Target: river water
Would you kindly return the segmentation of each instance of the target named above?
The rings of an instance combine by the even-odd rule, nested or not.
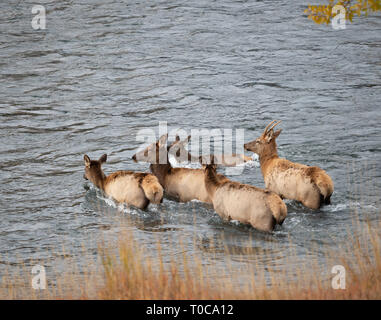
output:
[[[213,264],[223,267],[227,258],[223,247],[233,248],[237,254],[236,264],[249,263],[254,259],[264,266],[284,267],[292,249],[302,261],[316,258],[321,253],[311,254],[313,246],[336,249],[347,242],[354,212],[358,213],[360,221],[379,221],[381,161],[380,89],[381,83],[381,15],[358,18],[344,30],[334,30],[329,26],[316,25],[303,14],[306,1],[115,1],[111,0],[39,1],[47,8],[46,30],[34,30],[31,25],[33,1],[4,1],[0,2],[0,176],[0,274],[12,267],[43,260],[48,270],[56,268],[67,255],[62,252],[63,246],[71,257],[80,262],[83,252],[97,258],[98,239],[133,231],[135,239],[154,251],[157,240],[166,243],[175,243],[181,237],[186,250],[199,250],[206,256],[213,255]],[[208,206],[195,202],[182,204],[166,199],[160,206],[152,206],[145,212],[136,209],[122,210],[83,180],[85,153],[94,159],[108,153],[108,163],[103,166],[107,174],[122,169],[147,171],[148,164],[132,162],[131,157],[141,144],[135,137],[142,128],[158,129],[159,121],[166,121],[169,128],[181,128],[189,132],[195,128],[244,130],[246,143],[258,136],[272,119],[281,119],[283,132],[278,139],[279,155],[293,161],[320,166],[330,174],[335,184],[332,204],[314,213],[291,201],[287,201],[288,216],[284,224],[269,235],[239,224],[223,222]],[[242,173],[230,178],[261,187],[265,185],[256,159],[244,166]],[[262,251],[276,243],[273,261],[261,257]],[[208,247],[209,240],[223,237],[217,246]],[[243,254],[248,246],[256,250]]]

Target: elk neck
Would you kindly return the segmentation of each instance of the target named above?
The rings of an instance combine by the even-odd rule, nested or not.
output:
[[[105,185],[107,177],[106,176],[103,172],[104,171],[100,170],[94,173],[92,178],[93,178],[91,182],[97,187],[103,190],[104,190]]]
[[[268,166],[270,163],[272,159],[280,158],[279,157],[277,151],[277,147],[275,141],[272,141],[268,146],[268,147],[263,150],[259,156],[260,165],[263,176],[265,177],[265,176],[267,172]]]
[[[150,164],[150,171],[156,176],[159,181],[159,182],[164,188],[166,176],[169,174],[170,174],[172,168],[168,160],[166,164]]]
[[[206,189],[210,197],[213,197],[215,192],[217,188],[220,184],[218,180],[218,178],[215,169],[207,167],[205,170],[205,179],[204,177],[205,185]]]

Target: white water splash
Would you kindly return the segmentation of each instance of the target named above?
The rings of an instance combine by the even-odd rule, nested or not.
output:
[[[258,168],[260,167],[259,156],[257,154],[253,153],[251,157],[253,159],[245,163],[246,166],[249,167],[254,167]]]
[[[376,207],[376,206],[368,204],[369,205],[362,204],[359,202],[348,202],[346,203],[341,203],[325,206],[324,206],[320,209],[323,211],[333,212],[342,211],[347,209],[349,210],[354,209],[358,209],[372,211],[376,211],[380,209]]]
[[[233,225],[239,226],[243,224],[239,221],[237,220],[230,220],[229,222]]]
[[[173,168],[174,167],[182,167],[186,168],[197,169],[201,168],[201,164],[198,162],[178,162],[175,157],[176,156],[170,155],[169,156],[169,161]]]
[[[113,198],[109,197],[106,195],[98,188],[92,184],[89,184],[88,186],[90,190],[95,190],[96,192],[96,197],[100,200],[104,201],[107,205],[113,208],[118,210],[120,212],[128,214],[137,214],[138,212],[126,204],[116,202]]]
[[[324,211],[335,212],[344,210],[348,208],[348,204],[339,203],[339,204],[332,205],[328,206],[323,206],[321,209],[321,211]]]

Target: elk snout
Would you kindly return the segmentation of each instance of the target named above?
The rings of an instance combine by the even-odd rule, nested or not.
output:
[[[84,173],[83,177],[85,180],[89,180],[88,179]]]
[[[136,154],[135,153],[132,157],[132,160],[135,162],[137,162],[136,158]]]

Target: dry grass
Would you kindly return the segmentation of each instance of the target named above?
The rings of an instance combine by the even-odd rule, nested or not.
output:
[[[105,285],[97,291],[96,298],[103,299],[381,299],[381,244],[380,227],[373,228],[367,223],[367,229],[351,237],[346,248],[341,249],[342,254],[339,258],[336,252],[326,252],[326,264],[320,265],[316,262],[309,264],[298,263],[299,267],[295,270],[285,270],[281,272],[269,271],[270,279],[266,279],[264,269],[255,264],[248,267],[245,273],[249,275],[249,281],[237,287],[237,283],[244,270],[232,270],[227,266],[225,272],[220,272],[218,278],[209,275],[216,274],[213,266],[203,264],[196,256],[191,259],[184,253],[181,262],[171,259],[171,263],[165,265],[162,258],[159,243],[157,259],[153,260],[145,258],[144,251],[129,235],[119,242],[119,254],[113,255],[106,249],[102,250],[103,263],[105,272]],[[346,290],[336,290],[332,289],[332,278],[331,267],[339,262],[346,270]],[[290,280],[290,272],[294,272],[296,279]],[[294,262],[297,257],[293,257]]]
[[[237,252],[232,252],[226,247],[223,253],[227,264],[222,268],[218,268],[210,254],[214,250],[212,245],[207,255],[203,255],[199,250],[178,250],[170,256],[162,254],[162,243],[157,241],[156,250],[148,250],[133,238],[132,234],[122,234],[116,243],[103,241],[99,244],[98,261],[88,257],[87,270],[76,266],[73,261],[67,261],[67,268],[62,268],[65,272],[58,271],[55,275],[48,274],[48,279],[56,279],[48,283],[48,289],[39,291],[33,290],[30,285],[33,276],[25,266],[20,267],[17,273],[9,273],[2,276],[0,286],[0,298],[5,299],[184,299],[381,299],[381,224],[374,225],[361,223],[356,215],[353,221],[356,232],[348,231],[348,241],[344,247],[335,250],[323,248],[325,252],[324,260],[300,261],[296,253],[290,255],[280,270],[271,265],[265,266],[261,263],[256,262],[232,264],[230,258],[233,253],[237,258]],[[331,267],[338,264],[344,265],[346,272],[346,290],[334,290],[331,284],[332,278]],[[267,255],[269,261],[273,261],[273,250],[260,252],[261,259]],[[252,248],[248,246],[244,255],[258,256],[258,252],[251,252]]]

